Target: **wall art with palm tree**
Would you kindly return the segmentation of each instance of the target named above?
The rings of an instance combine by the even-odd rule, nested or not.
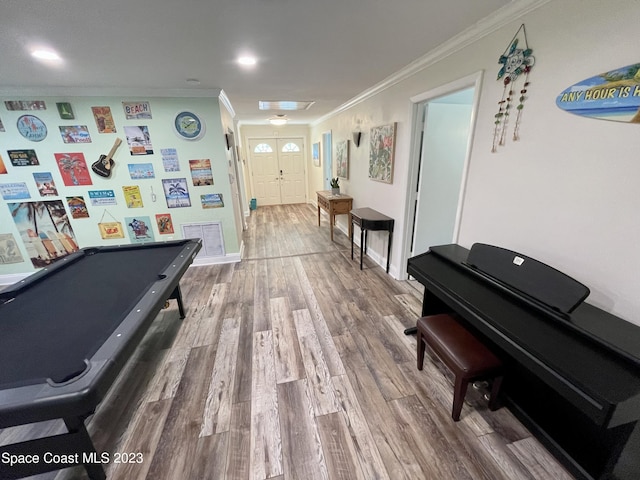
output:
[[[175,179],[163,179],[162,182],[168,208],[190,207],[191,203],[187,185],[187,181],[186,178],[177,178]]]
[[[35,268],[44,267],[78,250],[78,246],[70,223],[68,214],[61,199],[51,201],[8,203],[9,208],[25,248]]]
[[[83,153],[78,152],[76,153],[55,153],[54,155],[60,171],[65,186],[92,185],[91,179]]]

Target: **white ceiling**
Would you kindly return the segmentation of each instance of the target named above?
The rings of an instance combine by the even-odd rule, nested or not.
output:
[[[154,0],[0,0],[0,88],[83,87],[102,88],[223,89],[235,110],[237,120],[248,123],[264,123],[273,112],[258,111],[258,100],[312,100],[316,102],[308,111],[287,113],[293,123],[308,123],[326,114],[504,6],[512,0]],[[30,57],[29,52],[35,45],[54,48],[64,60],[56,66],[40,63]],[[234,61],[243,52],[250,52],[258,58],[258,63],[252,70],[243,70]],[[199,86],[188,85],[186,79],[200,80]]]

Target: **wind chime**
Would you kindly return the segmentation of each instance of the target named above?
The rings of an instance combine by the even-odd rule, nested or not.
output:
[[[502,80],[504,85],[502,99],[498,102],[499,106],[498,112],[495,116],[495,123],[492,152],[496,152],[498,146],[505,146],[509,118],[511,113],[514,95],[517,89],[516,84],[519,78],[524,77],[524,82],[519,90],[520,94],[516,108],[517,112],[513,134],[513,141],[519,140],[519,129],[527,91],[529,84],[529,75],[536,59],[532,55],[532,50],[528,45],[525,27],[523,23],[510,42],[508,47],[500,57],[498,63],[502,64],[497,76],[497,80]],[[522,38],[524,48],[517,48]]]

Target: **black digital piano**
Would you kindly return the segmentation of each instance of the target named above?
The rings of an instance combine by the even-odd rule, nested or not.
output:
[[[452,313],[501,357],[507,368],[502,389],[502,401],[568,469],[575,477],[587,479],[640,480],[640,327],[608,313],[584,301],[590,292],[588,288],[560,271],[526,256],[503,248],[484,244],[474,244],[470,250],[455,244],[431,247],[428,252],[408,259],[407,272],[425,287],[422,314]]]

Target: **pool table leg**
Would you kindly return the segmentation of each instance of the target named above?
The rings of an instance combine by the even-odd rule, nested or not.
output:
[[[82,459],[85,452],[89,456],[93,456],[93,458],[99,462],[99,457],[84,424],[84,419],[79,417],[67,417],[63,419],[70,434],[74,435],[81,444],[82,446],[82,453],[80,453],[80,459]],[[86,470],[88,475],[91,480],[106,480],[106,475],[101,463],[96,463],[90,462],[88,463],[82,463]]]
[[[176,299],[178,304],[180,316],[181,319],[183,319],[187,316],[185,311],[180,288],[180,287],[179,283],[173,291],[169,298],[172,299]]]

